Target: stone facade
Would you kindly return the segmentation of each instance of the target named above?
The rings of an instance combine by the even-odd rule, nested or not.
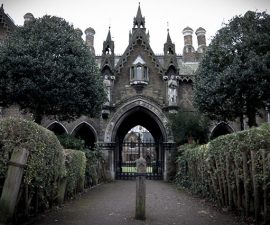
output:
[[[5,39],[6,39],[8,35],[16,29],[14,22],[9,15],[5,13],[3,6],[3,4],[2,3],[0,10],[0,43]]]
[[[142,15],[140,5],[134,20],[133,27],[129,35],[129,43],[125,51],[122,55],[118,56],[114,55],[114,42],[111,37],[110,28],[107,37],[103,44],[103,48],[102,55],[96,56],[96,61],[100,69],[100,74],[104,81],[104,87],[107,92],[107,100],[103,105],[100,117],[94,118],[83,116],[76,120],[71,122],[61,121],[56,121],[52,118],[43,118],[42,125],[58,134],[70,134],[85,139],[89,146],[96,144],[102,149],[106,158],[108,176],[114,179],[117,168],[117,163],[121,154],[121,144],[129,130],[138,125],[145,127],[152,135],[155,141],[162,143],[159,155],[162,159],[164,179],[166,179],[169,170],[171,151],[174,147],[174,139],[169,124],[168,113],[174,113],[178,111],[195,111],[192,104],[194,76],[199,64],[200,57],[206,51],[206,40],[205,36],[206,32],[202,27],[198,28],[195,33],[197,37],[198,47],[196,51],[193,45],[193,30],[189,26],[183,29],[183,36],[184,46],[182,55],[176,54],[175,46],[171,39],[170,34],[168,29],[167,39],[164,45],[164,55],[156,55],[151,48],[149,41],[149,34],[146,30],[145,25],[145,19]],[[3,7],[0,8],[0,40],[6,37],[16,27],[10,18],[4,12]],[[216,131],[222,133],[228,133],[239,130],[239,125],[235,123],[228,124],[222,123],[217,124],[213,122],[212,132]],[[95,55],[94,42],[95,31],[91,27],[85,30],[86,38],[85,42],[92,54]],[[6,116],[18,114],[24,117],[29,116],[19,112],[15,107],[8,109],[0,109],[1,116]],[[24,17],[26,23],[34,18],[32,14],[28,13]]]

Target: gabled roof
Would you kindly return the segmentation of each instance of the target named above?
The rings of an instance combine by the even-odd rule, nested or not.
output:
[[[124,66],[128,60],[128,58],[132,53],[134,51],[134,47],[137,45],[141,45],[147,53],[155,67],[156,68],[158,69],[160,75],[164,74],[163,73],[163,70],[161,65],[155,54],[152,49],[148,41],[147,40],[146,35],[143,31],[143,33],[140,33],[140,35],[136,35],[136,37],[133,36],[132,40],[129,43],[125,51],[119,60],[115,68],[116,72],[119,73],[120,73],[120,71]]]
[[[164,74],[163,73],[163,70],[161,65],[159,61],[156,57],[149,43],[149,36],[150,35],[146,34],[146,30],[144,26],[145,21],[144,17],[142,17],[140,5],[139,5],[136,17],[134,18],[134,26],[131,33],[130,34],[129,44],[126,49],[124,53],[119,60],[115,68],[116,73],[120,73],[121,67],[122,69],[128,60],[128,58],[132,53],[133,51],[135,46],[139,45],[143,47],[144,51],[146,51],[148,56],[150,57],[152,62],[154,65],[158,70],[160,75]],[[135,28],[135,25],[139,26]],[[135,24],[135,22],[138,23],[139,24]]]

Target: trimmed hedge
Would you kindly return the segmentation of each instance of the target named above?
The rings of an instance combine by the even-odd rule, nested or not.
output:
[[[7,170],[7,164],[14,150],[19,150],[24,148],[30,151],[26,168],[24,174],[22,187],[23,185],[25,194],[26,196],[28,193],[28,199],[32,199],[33,195],[35,195],[37,190],[39,194],[40,206],[46,208],[53,202],[55,197],[57,194],[57,183],[59,179],[65,176],[65,173],[63,149],[54,133],[44,128],[33,122],[16,118],[6,118],[0,120],[0,172],[1,180],[3,183]],[[29,209],[30,207],[31,201],[29,204]]]
[[[84,152],[86,157],[86,162],[85,183],[85,187],[88,188],[97,184],[105,180],[106,180],[105,173],[105,163],[103,155],[101,151],[97,148],[96,147],[92,149],[86,148],[85,145],[84,140],[79,139],[71,135],[63,134],[65,135],[59,135],[57,136],[62,146],[67,149],[73,149],[80,150]]]
[[[84,186],[85,172],[86,164],[86,160],[85,153],[81,151],[68,149],[64,149],[65,155],[65,162],[67,173],[66,196],[69,197],[74,197],[76,193],[83,190]]]
[[[182,186],[191,189],[192,192],[199,194],[205,197],[214,198],[218,202],[221,207],[227,207],[230,209],[235,209],[248,215],[253,214],[257,220],[263,218],[264,222],[269,221],[270,197],[270,128],[268,124],[265,124],[260,127],[219,137],[206,145],[198,146],[185,145],[180,147],[178,153],[178,172],[176,178],[176,182]]]
[[[27,166],[25,167],[18,200],[14,217],[14,222],[18,221],[21,222],[24,218],[35,214],[39,211],[49,208],[54,204],[61,204],[65,193],[68,196],[73,196],[78,192],[83,190],[84,186],[84,180],[86,164],[85,152],[74,150],[64,150],[54,133],[39,125],[33,122],[17,118],[5,118],[0,120],[0,192],[1,194],[7,172],[9,159],[14,151],[19,151],[24,148],[29,151]]]

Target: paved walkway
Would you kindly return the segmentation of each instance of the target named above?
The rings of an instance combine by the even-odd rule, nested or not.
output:
[[[192,196],[183,191],[177,190],[175,186],[161,181],[146,181],[146,221],[139,221],[134,219],[135,211],[135,181],[117,181],[107,184],[101,185],[87,192],[79,199],[67,203],[64,207],[41,216],[40,220],[33,223],[36,225],[239,225],[244,223],[238,223],[236,218],[230,214],[220,213],[203,200]]]

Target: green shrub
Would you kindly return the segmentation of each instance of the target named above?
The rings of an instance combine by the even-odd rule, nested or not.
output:
[[[187,145],[180,146],[178,150],[178,156],[177,161],[178,167],[176,176],[175,180],[177,184],[192,191],[193,193],[198,194],[205,197],[211,197],[211,193],[208,191],[209,186],[206,179],[207,177],[207,167],[205,163],[206,158],[208,150],[207,145],[203,145],[199,146],[194,144],[185,144]]]
[[[66,149],[67,149],[84,150],[85,146],[85,141],[81,139],[79,139],[71,135],[67,134],[63,134],[61,135],[57,135],[57,137],[59,140],[62,146]]]
[[[64,134],[66,135],[61,135],[57,136],[60,142],[64,148],[80,150],[84,152],[86,157],[86,162],[85,183],[85,187],[90,187],[95,185],[104,179],[104,173],[103,175],[104,165],[104,161],[103,156],[100,150],[97,148],[90,149],[85,147],[85,145],[84,140],[79,139],[71,135],[70,135]]]
[[[82,190],[83,188],[85,175],[86,161],[85,153],[81,151],[68,149],[64,149],[65,155],[65,163],[67,172],[67,176],[66,195],[69,197],[74,197],[77,192]]]
[[[185,145],[180,147],[178,151],[178,170],[175,182],[182,186],[189,189],[194,193],[216,199],[221,207],[225,207],[234,208],[240,211],[245,211],[245,214],[253,213],[257,220],[261,214],[264,216],[264,222],[270,219],[270,215],[264,214],[270,206],[270,128],[269,124],[264,124],[259,127],[218,137],[206,145],[197,146],[191,145]]]
[[[102,152],[97,148],[92,149],[94,150],[89,149],[85,149],[86,159],[87,157],[86,174],[86,187],[94,186],[105,179],[104,170],[104,166],[105,166],[104,162],[104,158]]]
[[[0,120],[0,176],[4,178],[7,171],[7,163],[9,160],[13,151],[22,149],[23,148],[29,150],[29,155],[23,179],[22,187],[27,187],[28,191],[29,199],[33,199],[32,197],[35,195],[38,189],[39,208],[45,208],[49,206],[49,203],[52,203],[57,193],[57,183],[59,179],[65,176],[65,169],[64,164],[63,149],[54,133],[44,128],[33,122],[15,118],[6,118]]]
[[[193,142],[203,144],[201,143],[205,143],[208,141],[209,123],[209,119],[206,118],[196,112],[181,111],[176,114],[170,114],[171,123],[172,131],[174,135],[175,142],[179,145],[180,144],[191,143]]]

